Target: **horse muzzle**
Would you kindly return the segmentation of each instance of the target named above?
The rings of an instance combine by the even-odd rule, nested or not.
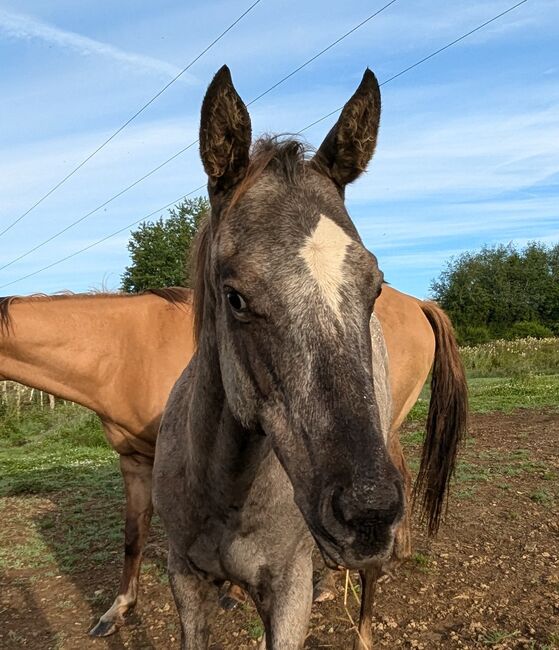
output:
[[[310,527],[327,564],[332,567],[342,566],[353,569],[361,569],[373,564],[386,561],[391,556],[396,529],[404,514],[404,500],[402,482],[399,478],[379,489],[377,486],[363,486],[359,489],[337,487],[323,495],[319,511],[320,524]]]

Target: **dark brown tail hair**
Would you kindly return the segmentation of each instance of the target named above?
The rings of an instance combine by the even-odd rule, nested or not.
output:
[[[414,489],[414,498],[420,500],[423,520],[427,521],[428,531],[431,536],[437,533],[443,513],[446,509],[448,498],[449,484],[455,469],[458,449],[466,433],[468,410],[468,394],[465,373],[451,322],[446,314],[433,302],[421,302],[421,307],[431,326],[435,336],[436,348],[431,380],[431,396],[427,421],[426,433],[419,472]]]

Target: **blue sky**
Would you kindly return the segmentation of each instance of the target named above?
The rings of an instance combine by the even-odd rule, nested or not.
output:
[[[348,207],[367,246],[376,254],[387,279],[400,290],[424,297],[449,256],[487,244],[541,240],[551,244],[559,241],[559,7],[557,0],[530,0],[515,11],[383,88],[383,114],[377,152],[368,172],[348,190]],[[137,2],[7,0],[0,4],[0,231],[17,218],[115,130],[251,4],[250,0]],[[224,62],[230,66],[240,96],[249,101],[388,1],[264,0],[134,122],[59,189],[0,239],[0,267],[105,201],[196,138],[201,100],[212,75]],[[346,102],[368,65],[382,81],[513,4],[515,0],[399,0],[381,14],[250,108],[255,132],[294,132]],[[154,175],[60,237],[0,273],[2,286],[76,251],[185,194],[205,181],[195,146]],[[117,288],[128,260],[126,231],[85,253],[30,278],[0,288],[2,294]],[[334,116],[305,132],[307,140],[317,146],[333,123]]]

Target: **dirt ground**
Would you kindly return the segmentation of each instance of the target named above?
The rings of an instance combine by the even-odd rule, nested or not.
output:
[[[463,451],[452,493],[447,520],[436,540],[428,541],[416,525],[414,532],[414,555],[379,587],[374,628],[376,647],[431,648],[559,648],[559,411],[523,411],[507,414],[472,415],[471,435]],[[156,532],[148,547],[138,606],[119,633],[105,640],[91,640],[86,632],[112,601],[117,589],[120,567],[121,535],[99,542],[105,546],[107,561],[92,560],[87,550],[77,570],[62,573],[56,561],[30,568],[13,568],[0,572],[0,648],[66,649],[179,648],[177,617],[163,571],[163,541]],[[355,634],[344,605],[344,579],[340,576],[336,601],[314,605],[306,648],[351,649]],[[44,513],[57,514],[57,492],[44,495],[8,497],[0,513],[0,534],[17,543]],[[261,629],[253,607],[245,606],[234,612],[220,612],[214,627],[215,642],[225,649],[254,648]],[[403,435],[413,465],[420,449],[416,427],[409,425]],[[347,604],[350,615],[355,618],[357,607],[351,595]],[[91,517],[103,517],[102,506],[92,510]],[[71,535],[71,530],[56,530],[59,535]]]

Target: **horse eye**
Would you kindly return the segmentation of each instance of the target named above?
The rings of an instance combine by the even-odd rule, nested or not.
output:
[[[233,310],[237,312],[241,312],[246,310],[247,306],[246,302],[242,296],[237,292],[233,290],[228,290],[226,295],[229,303]]]

